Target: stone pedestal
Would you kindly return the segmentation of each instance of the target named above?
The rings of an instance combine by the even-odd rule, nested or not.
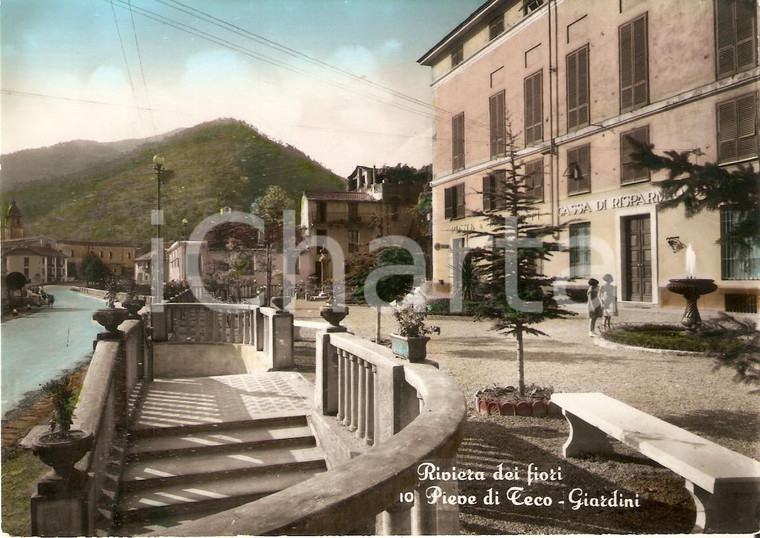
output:
[[[64,479],[53,472],[49,473],[37,483],[37,491],[31,498],[31,535],[36,536],[88,536],[93,534],[91,527],[91,513],[94,509],[95,503],[94,495],[88,485],[89,479],[85,473],[78,471]]]

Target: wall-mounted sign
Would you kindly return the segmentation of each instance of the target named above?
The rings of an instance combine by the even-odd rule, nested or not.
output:
[[[579,215],[591,212],[653,204],[664,200],[661,191],[649,191],[642,193],[635,193],[627,194],[596,200],[565,205],[558,208],[558,216]]]

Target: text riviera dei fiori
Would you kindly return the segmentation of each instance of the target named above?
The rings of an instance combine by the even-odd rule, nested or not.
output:
[[[440,484],[427,486],[421,491],[427,504],[462,505],[477,505],[480,501],[484,505],[500,505],[504,500],[516,506],[526,506],[547,507],[555,505],[569,505],[572,510],[578,510],[584,507],[637,508],[641,506],[639,495],[630,496],[615,490],[610,493],[590,495],[581,488],[573,488],[567,494],[566,498],[555,500],[552,496],[527,494],[524,487],[512,486],[502,493],[492,487],[479,499],[477,495],[448,494]],[[518,481],[525,480],[528,486],[537,483],[564,481],[561,466],[541,471],[535,464],[531,463],[522,471],[516,466],[507,469],[502,462],[490,476],[496,481]],[[448,469],[443,469],[433,463],[425,462],[418,466],[417,473],[420,483],[431,482],[464,481],[486,481],[486,472],[452,467]],[[399,502],[414,502],[414,491],[400,492]]]

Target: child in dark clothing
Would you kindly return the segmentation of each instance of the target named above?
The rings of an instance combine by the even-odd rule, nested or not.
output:
[[[588,281],[589,287],[587,291],[587,304],[589,315],[589,336],[595,336],[595,326],[596,322],[603,314],[603,310],[601,300],[600,300],[598,287],[599,281],[593,278]]]

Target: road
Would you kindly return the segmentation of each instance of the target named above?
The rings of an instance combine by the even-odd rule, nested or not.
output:
[[[34,314],[2,323],[2,338],[0,342],[0,373],[3,416],[21,402],[27,392],[39,390],[40,385],[88,359],[92,352],[92,342],[102,329],[92,318],[93,310],[105,307],[105,301],[77,293],[63,286],[48,286],[44,289],[55,296],[54,306],[49,309],[44,307]]]

